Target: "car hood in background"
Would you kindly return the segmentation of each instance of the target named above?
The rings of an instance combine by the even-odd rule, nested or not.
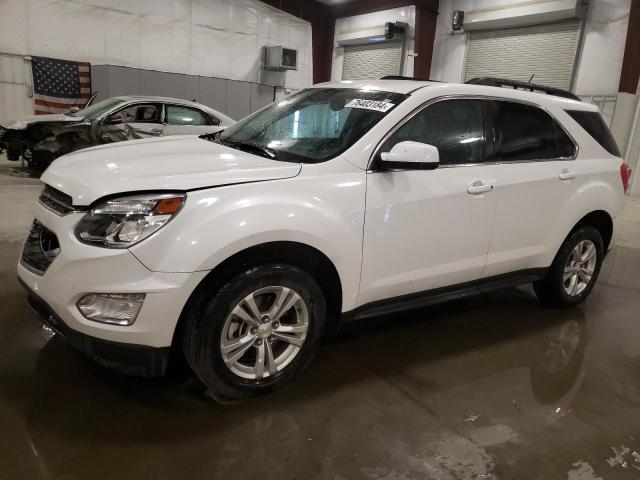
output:
[[[48,114],[46,115],[39,115],[27,116],[17,119],[13,119],[0,122],[0,125],[6,129],[15,130],[24,130],[29,126],[36,123],[47,123],[58,122],[62,124],[69,123],[79,123],[85,120],[83,117],[76,117],[63,114]]]
[[[131,192],[173,190],[187,190],[250,182],[281,179],[297,176],[302,168],[300,164],[272,160],[231,148],[193,136],[174,136],[152,139],[131,141],[86,149],[63,156],[54,161],[41,177],[42,181],[72,197],[74,206],[88,205],[102,197],[115,194]]]

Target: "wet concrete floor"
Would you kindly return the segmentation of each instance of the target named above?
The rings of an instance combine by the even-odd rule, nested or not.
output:
[[[600,282],[584,306],[562,311],[543,309],[528,288],[515,289],[354,325],[336,339],[326,344],[304,377],[280,393],[225,407],[184,386],[177,379],[139,380],[101,369],[68,348],[63,339],[42,327],[24,302],[24,294],[14,277],[22,234],[13,233],[30,222],[27,205],[38,192],[37,180],[21,177],[0,163],[0,200],[5,207],[21,208],[22,214],[0,221],[0,357],[0,479],[275,479],[279,480],[556,479],[640,479],[640,244],[619,244],[608,258]]]

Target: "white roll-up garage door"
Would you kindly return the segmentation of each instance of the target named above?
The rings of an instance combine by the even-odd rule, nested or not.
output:
[[[375,44],[348,46],[344,46],[343,80],[376,79],[389,75],[399,75],[402,61],[402,42],[394,42]]]
[[[468,45],[465,72],[465,81],[477,77],[490,76],[528,82],[532,75],[534,83],[570,90],[573,69],[580,35],[581,22],[578,18],[558,23],[488,31],[474,31],[470,33]]]

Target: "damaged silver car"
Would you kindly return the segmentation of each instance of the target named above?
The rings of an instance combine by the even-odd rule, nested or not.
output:
[[[231,118],[207,106],[190,101],[172,98],[140,96],[122,96],[107,99],[91,105],[81,110],[71,111],[64,114],[38,115],[0,123],[0,153],[6,149],[8,159],[15,161],[24,160],[32,169],[44,169],[56,158],[73,151],[101,144],[129,140],[171,135],[206,134],[215,133],[234,123]]]

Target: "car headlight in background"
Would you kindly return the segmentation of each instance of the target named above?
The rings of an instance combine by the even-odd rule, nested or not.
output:
[[[77,237],[82,243],[108,248],[127,248],[151,235],[165,225],[180,211],[186,199],[186,194],[166,193],[168,194],[151,194],[130,196],[108,200],[99,204],[86,214],[77,225],[75,231]]]

